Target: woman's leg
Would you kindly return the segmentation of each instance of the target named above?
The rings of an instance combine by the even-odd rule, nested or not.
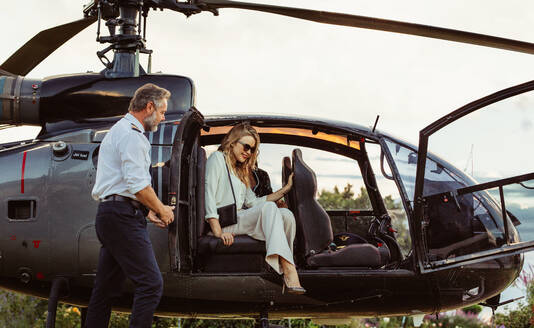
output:
[[[238,212],[238,224],[235,226],[230,226],[223,229],[232,229],[228,232],[239,234],[246,234],[258,240],[265,240],[267,249],[266,258],[266,262],[279,274],[287,274],[287,279],[290,287],[300,286],[298,282],[298,276],[294,265],[292,248],[296,230],[294,217],[289,210],[284,211],[280,211],[274,202],[266,202],[252,208]]]
[[[288,262],[293,263],[293,254],[289,245],[284,229],[283,218],[278,208],[274,202],[266,202],[262,205],[260,217],[258,223],[265,237],[267,254],[266,252],[266,261],[274,270],[282,275],[283,271],[280,265],[279,257],[283,258]]]
[[[284,277],[286,281],[288,287],[301,287],[298,275],[296,268],[294,264],[287,261],[282,257],[279,257],[281,266],[283,271]]]
[[[282,216],[284,224],[284,229],[289,246],[290,245],[291,251],[293,254],[293,247],[296,231],[296,224],[295,219],[293,213],[289,209],[285,208],[278,208]],[[283,272],[286,277],[287,282],[289,287],[300,287],[300,284],[298,276],[295,265],[287,261],[282,257],[280,257],[280,262]]]
[[[285,208],[279,208],[279,210],[281,214],[283,219],[285,235],[289,245],[292,253],[293,253],[294,239],[295,239],[296,231],[296,225],[295,218],[293,214],[289,209]]]

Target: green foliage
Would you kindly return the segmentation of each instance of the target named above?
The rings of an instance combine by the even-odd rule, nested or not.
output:
[[[495,322],[497,326],[502,325],[508,328],[517,328],[534,327],[534,267],[531,265],[522,271],[515,285],[524,289],[526,294],[526,302],[521,303],[516,310],[508,310],[506,314],[497,313],[495,317]]]
[[[0,327],[6,327],[21,328],[32,327],[33,324],[38,321],[40,314],[47,309],[47,301],[21,294],[0,290]]]
[[[473,305],[463,308],[462,309],[463,312],[467,314],[469,314],[478,315],[482,310],[482,306],[478,305]]]
[[[81,313],[79,308],[72,306],[64,304],[60,304],[57,309],[56,316],[56,328],[80,328],[80,319]],[[41,314],[39,319],[33,326],[33,328],[40,328],[46,326],[47,316],[47,310],[46,307]]]
[[[495,323],[498,327],[503,326],[507,328],[526,328],[534,326],[534,322],[532,322],[532,318],[533,310],[529,306],[523,305],[515,310],[508,310],[506,314],[498,313],[495,316]]]
[[[322,190],[319,194],[318,201],[324,209],[328,210],[333,209],[371,209],[372,207],[367,191],[363,186],[357,196],[352,190],[353,185],[348,182],[341,192],[336,185],[333,191]],[[400,202],[395,202],[391,195],[382,198],[392,220],[392,226],[397,232],[395,235],[398,243],[404,255],[407,255],[411,249],[411,241],[406,214],[405,213]],[[347,232],[351,232],[362,236],[366,236],[372,217],[360,217],[356,220],[350,220],[345,223],[346,218],[332,217],[333,233]]]
[[[423,328],[460,328],[458,327],[467,328],[489,328],[490,326],[479,320],[476,316],[461,313],[454,315],[441,315],[437,320],[434,315],[426,315],[420,327]],[[404,327],[407,328],[414,328],[413,318],[409,317],[404,318],[405,317],[394,317],[377,319],[366,319],[362,327],[392,328]]]
[[[367,192],[365,188],[361,186],[359,195],[354,198],[355,194],[352,190],[352,185],[348,183],[341,193],[336,185],[333,191],[322,190],[319,195],[318,201],[324,209],[367,209],[371,208],[371,203]]]

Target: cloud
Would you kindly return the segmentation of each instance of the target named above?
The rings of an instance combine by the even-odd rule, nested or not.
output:
[[[334,158],[328,157],[319,156],[314,158],[314,160],[320,161],[337,162],[353,163],[357,163],[355,160],[347,158]]]
[[[318,178],[327,178],[344,179],[362,179],[362,177],[357,175],[336,174],[335,174],[320,174],[319,173]]]
[[[521,121],[521,128],[525,131],[530,131],[532,128],[533,124],[531,120],[529,119],[525,119]]]

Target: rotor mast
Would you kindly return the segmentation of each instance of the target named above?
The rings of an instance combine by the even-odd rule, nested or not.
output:
[[[97,55],[106,68],[102,72],[106,77],[111,78],[137,77],[141,74],[146,74],[139,62],[139,53],[151,54],[152,50],[146,49],[144,36],[141,35],[141,15],[146,19],[147,14],[149,7],[144,7],[143,0],[101,0],[86,7],[84,11],[87,15],[95,10],[98,17],[97,41],[101,43],[110,43],[109,47],[97,52]],[[109,36],[100,36],[100,32],[101,20],[104,20],[109,32]],[[113,61],[109,60],[105,54],[111,50],[114,50]],[[119,28],[119,33],[115,33],[118,26]]]

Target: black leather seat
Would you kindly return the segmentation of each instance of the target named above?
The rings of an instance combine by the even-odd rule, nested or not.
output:
[[[315,198],[317,190],[317,183],[316,176],[312,169],[303,161],[301,149],[294,149],[292,155],[292,166],[294,174],[292,200],[295,209],[294,213],[297,224],[297,230],[303,234],[298,237],[303,249],[306,266],[314,268],[321,267],[355,267],[376,268],[385,265],[389,258],[389,251],[384,244],[379,248],[368,243],[353,244],[335,251],[327,249],[333,240],[333,234],[330,219],[328,215]]]
[[[323,251],[333,242],[333,234],[330,219],[326,212],[318,202],[315,197],[317,190],[317,185],[315,173],[309,167],[302,159],[302,153],[300,149],[294,149],[292,153],[292,170],[294,174],[293,180],[292,197],[292,203],[294,203],[294,213],[299,230],[302,231],[302,236],[299,236],[303,247],[304,255],[307,258]]]
[[[246,235],[234,236],[234,243],[230,246],[225,246],[220,238],[209,235],[210,229],[209,225],[205,220],[205,182],[206,154],[204,148],[198,147],[197,156],[197,223],[196,227],[197,243],[197,252],[196,261],[198,270],[208,272],[260,272],[264,267],[264,260],[266,252],[265,242],[256,240]]]
[[[305,267],[305,258],[304,241],[303,239],[304,233],[302,229],[302,225],[297,221],[296,224],[296,234],[294,244],[294,257],[296,261],[297,266],[301,267]],[[295,192],[296,188],[292,188],[284,197],[284,198],[289,210],[295,215],[295,220],[299,220],[296,213],[297,213],[296,205]],[[292,171],[292,166],[290,157],[283,157],[282,166],[282,185],[285,186]]]

